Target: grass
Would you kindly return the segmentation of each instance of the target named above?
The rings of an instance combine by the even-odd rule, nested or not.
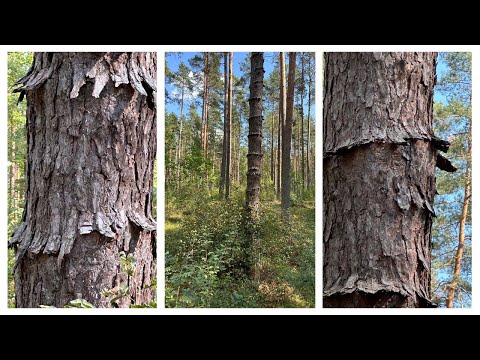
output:
[[[314,202],[304,202],[292,207],[289,222],[283,220],[279,203],[275,201],[263,202],[261,219],[256,232],[257,236],[253,244],[249,244],[245,229],[245,223],[242,194],[239,194],[227,203],[211,198],[202,198],[185,206],[168,206],[171,210],[166,217],[165,229],[166,249],[166,307],[265,307],[269,308],[314,307],[315,291],[315,263],[314,259],[315,219]]]

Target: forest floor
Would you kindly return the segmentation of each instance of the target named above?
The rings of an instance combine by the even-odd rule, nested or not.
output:
[[[166,307],[201,307],[220,308],[237,307],[300,308],[315,307],[315,203],[306,201],[292,206],[289,221],[285,221],[282,216],[279,201],[262,202],[262,213],[253,247],[248,245],[244,221],[243,198],[239,194],[227,202],[211,199],[202,199],[175,207],[167,206],[167,213],[165,225],[165,241]],[[248,266],[245,259],[251,259],[252,266]]]

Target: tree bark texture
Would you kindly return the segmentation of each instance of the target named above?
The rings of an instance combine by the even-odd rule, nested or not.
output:
[[[286,107],[286,116],[282,134],[282,159],[281,200],[281,205],[283,210],[287,210],[290,206],[291,160],[292,127],[293,125],[294,95],[296,60],[296,52],[289,52],[289,62],[288,85]]]
[[[264,71],[263,65],[264,59],[263,53],[252,53],[251,58],[251,76],[250,87],[249,110],[249,122],[248,143],[247,166],[248,167],[247,176],[246,205],[251,217],[256,219],[258,215],[260,203],[260,184],[261,180],[262,150],[262,123],[263,121],[262,110],[263,81]]]
[[[431,230],[435,189],[436,151],[433,142],[432,116],[436,61],[436,53],[327,53],[326,57],[324,103],[324,228],[324,307],[430,307],[431,253]]]
[[[472,130],[471,119],[468,134],[468,150],[467,165],[465,179],[464,197],[463,201],[459,227],[459,236],[455,262],[454,272],[447,296],[446,307],[449,308],[453,308],[455,295],[460,277],[461,273],[461,267],[463,256],[465,240],[465,228],[467,220],[471,197],[471,169],[472,147]]]
[[[15,281],[16,307],[37,307],[42,304],[62,307],[73,299],[83,298],[97,307],[112,307],[110,300],[100,295],[103,289],[109,290],[128,282],[130,295],[120,300],[117,306],[126,307],[133,303],[142,304],[150,302],[154,295],[151,283],[156,271],[156,225],[152,216],[154,159],[156,151],[156,53],[35,53],[31,70],[17,84],[24,84],[16,90],[27,96],[28,166],[26,205],[21,224],[10,241],[10,245],[16,248]],[[134,275],[130,278],[121,270],[119,255],[121,251],[134,256],[136,263]]]

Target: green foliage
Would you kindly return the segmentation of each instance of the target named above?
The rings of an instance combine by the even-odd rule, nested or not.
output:
[[[434,105],[434,128],[436,136],[451,142],[451,146],[446,156],[459,169],[454,173],[447,173],[437,170],[436,183],[438,194],[435,199],[435,210],[437,216],[433,224],[432,233],[433,242],[432,247],[432,285],[433,301],[440,306],[445,306],[446,297],[452,280],[459,235],[459,225],[464,198],[466,170],[472,165],[468,159],[468,132],[471,122],[471,53],[458,53],[451,52],[439,54],[439,60],[445,70],[438,75],[438,84],[435,90],[438,100]],[[454,301],[454,307],[467,307],[471,305],[471,260],[472,256],[471,219],[471,202],[468,212],[465,234],[464,254],[461,266],[461,273]]]
[[[196,198],[197,202],[191,208],[176,212],[172,211],[166,222],[166,255],[165,259],[166,287],[166,307],[314,307],[314,209],[309,207],[299,207],[294,210],[291,223],[287,224],[283,221],[278,203],[265,205],[257,230],[258,238],[251,251],[245,231],[244,191],[237,191],[229,203],[205,197]],[[254,275],[249,272],[250,267],[254,269]]]

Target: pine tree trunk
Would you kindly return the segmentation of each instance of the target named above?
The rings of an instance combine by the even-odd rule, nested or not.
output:
[[[275,173],[274,166],[275,168],[274,159],[274,127],[275,123],[274,114],[274,103],[272,99],[272,108],[271,133],[270,140],[271,150],[270,155],[271,153],[270,160],[270,178],[273,183],[275,179]]]
[[[225,195],[224,194],[225,181],[226,167],[226,150],[227,128],[228,106],[228,78],[229,80],[228,73],[228,53],[224,53],[224,115],[223,138],[222,156],[221,167],[221,175],[219,189],[219,194],[222,199]]]
[[[285,55],[283,52],[279,52],[280,74],[280,101],[279,116],[280,114],[278,132],[277,152],[278,150],[277,157],[278,162],[277,167],[277,199],[280,200],[281,198],[282,164],[283,139],[284,140],[283,134],[283,130],[285,125],[286,113],[286,92],[285,69]]]
[[[290,206],[290,182],[291,160],[292,127],[293,125],[294,91],[296,61],[296,52],[290,52],[289,55],[288,91],[287,90],[286,113],[285,124],[284,124],[282,136],[283,141],[282,146],[282,159],[281,200],[281,205],[283,210],[287,210]]]
[[[310,151],[311,144],[310,140],[311,136],[311,124],[310,126],[311,120],[310,118],[311,114],[311,99],[312,81],[312,77],[311,60],[309,57],[309,77],[308,96],[308,100],[307,123],[307,144],[306,149],[307,147],[306,156],[306,179],[307,189],[310,189],[311,184],[311,180]]]
[[[101,295],[102,290],[116,288],[128,283],[130,295],[119,300],[118,306],[127,307],[132,304],[145,304],[153,300],[154,290],[150,287],[156,271],[156,226],[152,216],[154,159],[156,151],[156,53],[35,53],[32,67],[27,75],[17,83],[24,85],[15,91],[26,92],[27,103],[28,163],[26,205],[21,224],[10,241],[10,245],[16,248],[15,283],[16,307],[37,307],[42,304],[62,307],[73,299],[83,298],[97,307],[113,307],[109,300]],[[134,275],[130,278],[121,270],[119,255],[121,251],[134,256],[136,263]]]
[[[180,118],[179,123],[178,143],[177,152],[177,191],[181,190],[180,189],[181,183],[181,164],[180,166],[182,151],[182,141],[183,119],[184,97],[184,90],[185,84],[182,85],[181,96]]]
[[[465,179],[465,183],[464,196],[460,221],[458,245],[455,260],[455,265],[453,277],[448,291],[446,304],[447,308],[453,308],[455,295],[460,277],[461,273],[461,266],[463,257],[465,238],[465,228],[467,220],[471,197],[471,170],[472,148],[472,130],[471,119],[470,121],[468,135],[468,146],[467,165]]]
[[[305,53],[302,53],[301,64],[301,91],[300,96],[301,94],[300,115],[300,131],[301,135],[299,139],[301,148],[301,164],[302,186],[302,193],[305,189],[305,159],[304,136],[304,113],[303,109],[304,95],[305,88],[304,63],[304,59]]]
[[[230,52],[229,61],[229,71],[228,94],[228,106],[227,129],[226,133],[227,137],[226,145],[227,153],[226,159],[226,163],[225,184],[226,182],[225,191],[225,199],[228,199],[230,194],[231,176],[231,168],[232,170],[231,161],[231,136],[232,132],[231,127],[232,121],[233,87],[233,52]]]
[[[248,163],[246,201],[247,211],[251,219],[256,220],[259,214],[260,200],[260,191],[262,156],[262,123],[263,119],[262,112],[263,77],[264,73],[263,65],[264,59],[263,53],[257,53],[253,52],[251,56],[251,75],[250,88],[249,109],[250,113],[249,120],[248,147],[247,161]]]
[[[435,175],[436,153],[433,142],[432,117],[436,62],[436,53],[326,53],[324,104],[324,180],[323,184],[324,202],[324,266],[324,307],[430,307],[431,257],[431,230],[435,189]]]

